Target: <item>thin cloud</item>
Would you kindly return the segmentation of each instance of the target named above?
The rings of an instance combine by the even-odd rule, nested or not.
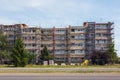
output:
[[[4,17],[0,17],[0,24],[14,24],[18,23],[16,20],[10,19]]]
[[[119,38],[120,30],[119,26],[120,21],[119,16],[120,18],[120,8],[119,10],[120,4],[119,6],[120,1],[118,0],[114,1],[110,0],[109,3],[105,0],[98,0],[100,1],[94,0],[18,0],[0,0],[0,11],[1,9],[0,18],[0,24],[8,24],[21,23],[25,23],[31,26],[34,25],[40,25],[43,27],[54,27],[52,26],[63,27],[69,25],[82,25],[82,22],[87,21],[104,22],[110,21],[114,21],[115,23],[115,39],[116,51],[117,49],[120,55],[120,51],[119,49],[120,45],[119,41],[120,37]]]

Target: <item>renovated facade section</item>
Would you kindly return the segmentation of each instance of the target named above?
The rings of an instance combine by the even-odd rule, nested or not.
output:
[[[114,38],[113,35],[114,37],[113,33],[114,34],[113,30],[114,26],[114,23],[110,22],[106,23],[102,23],[88,22],[89,23],[84,23],[84,25],[86,28],[85,37],[86,35],[85,39],[86,37],[85,42],[85,47],[86,45],[85,49],[86,47],[85,51],[87,51],[84,53],[89,54],[96,50],[100,50],[104,51],[108,49],[108,47],[112,42]]]
[[[68,63],[80,63],[85,58],[87,58],[87,54],[89,54],[96,50],[103,50],[103,51],[107,50],[107,47],[112,43],[113,37],[113,31],[114,23],[110,22],[104,23],[88,22],[84,22],[82,26],[67,26],[64,28],[57,28],[55,27],[51,28],[33,27],[29,27],[25,24],[6,25],[0,25],[0,29],[7,37],[12,48],[13,47],[14,47],[15,42],[18,37],[20,37],[22,38],[25,45],[26,50],[28,50],[28,51],[36,54],[36,62],[40,61],[38,56],[41,54],[41,51],[46,44],[47,47],[50,55],[51,54],[53,57],[55,62]]]

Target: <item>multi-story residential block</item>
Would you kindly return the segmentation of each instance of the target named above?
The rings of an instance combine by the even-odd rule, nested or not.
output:
[[[13,47],[18,36],[22,38],[25,45],[25,49],[29,51],[30,52],[34,53],[38,56],[41,54],[41,50],[43,49],[44,45],[46,45],[50,54],[53,56],[55,62],[72,63],[80,63],[84,58],[88,58],[86,55],[91,53],[95,51],[96,50],[103,50],[101,51],[107,50],[107,47],[112,43],[113,35],[113,24],[115,24],[111,22],[105,23],[104,23],[86,22],[84,22],[83,26],[68,26],[64,28],[55,28],[57,27],[49,28],[33,27],[29,27],[25,24],[6,25],[0,25],[0,30],[2,30],[7,37],[11,46],[12,47]],[[37,57],[36,63],[37,62],[39,61],[39,58]]]
[[[9,43],[11,47],[14,47],[15,42],[18,36],[21,36],[21,32],[23,27],[27,25],[23,24],[16,24],[14,25],[0,25],[0,30],[2,30],[5,36],[6,35],[7,36]]]
[[[85,42],[85,47],[86,45],[85,49],[86,47],[85,51],[87,51],[84,53],[88,54],[91,53],[96,50],[103,50],[101,51],[107,50],[108,46],[112,43],[113,37],[113,33],[114,23],[110,22],[106,23],[100,23],[90,22],[86,22],[85,24],[84,22],[84,26],[86,27],[85,37],[86,35],[85,39],[86,37]]]

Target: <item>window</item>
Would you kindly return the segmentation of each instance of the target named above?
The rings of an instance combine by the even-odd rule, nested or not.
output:
[[[82,34],[80,35],[75,36],[75,39],[84,39],[84,35]]]
[[[32,30],[32,32],[35,32],[35,30]]]
[[[55,40],[64,40],[66,38],[63,36],[57,36],[56,35]]]
[[[76,29],[71,29],[72,32],[76,31],[74,30]]]
[[[9,35],[9,38],[14,38],[14,35]]]
[[[32,37],[33,41],[35,38],[33,35]]]
[[[76,54],[83,54],[84,52],[84,50],[71,50],[71,53]]]
[[[75,37],[76,36],[72,36],[70,37],[74,39]]]
[[[109,27],[106,25],[97,25],[96,24],[95,29],[107,29]]]
[[[75,32],[84,32],[84,29],[75,29]]]
[[[63,50],[57,50],[56,49],[55,54],[64,54],[66,52]]]
[[[37,44],[32,44],[33,47],[37,46],[35,45]]]
[[[84,46],[84,43],[71,43],[71,46]]]
[[[79,54],[84,53],[84,50],[75,50],[75,54]]]
[[[58,31],[57,29],[55,33],[62,34],[66,33],[65,32],[65,30],[58,29]]]
[[[95,35],[96,37],[100,37],[101,35],[101,33],[96,33]]]
[[[65,45],[63,44],[56,44],[56,47],[65,47]]]
[[[83,46],[83,43],[79,43],[78,46]]]
[[[52,47],[52,44],[48,44],[47,47]]]
[[[107,43],[107,40],[96,40],[95,43],[98,44],[96,43],[100,44],[98,43],[102,44]]]
[[[71,50],[71,53],[75,53],[75,50]]]

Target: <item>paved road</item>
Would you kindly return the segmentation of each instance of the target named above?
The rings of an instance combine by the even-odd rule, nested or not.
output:
[[[14,74],[15,73],[9,74],[5,74],[7,73],[3,74],[4,73],[1,74],[0,75],[0,80],[120,80],[120,74],[118,73],[49,73],[35,74],[28,74],[26,73],[22,74],[23,73],[19,74],[21,73],[16,74],[18,73]]]

